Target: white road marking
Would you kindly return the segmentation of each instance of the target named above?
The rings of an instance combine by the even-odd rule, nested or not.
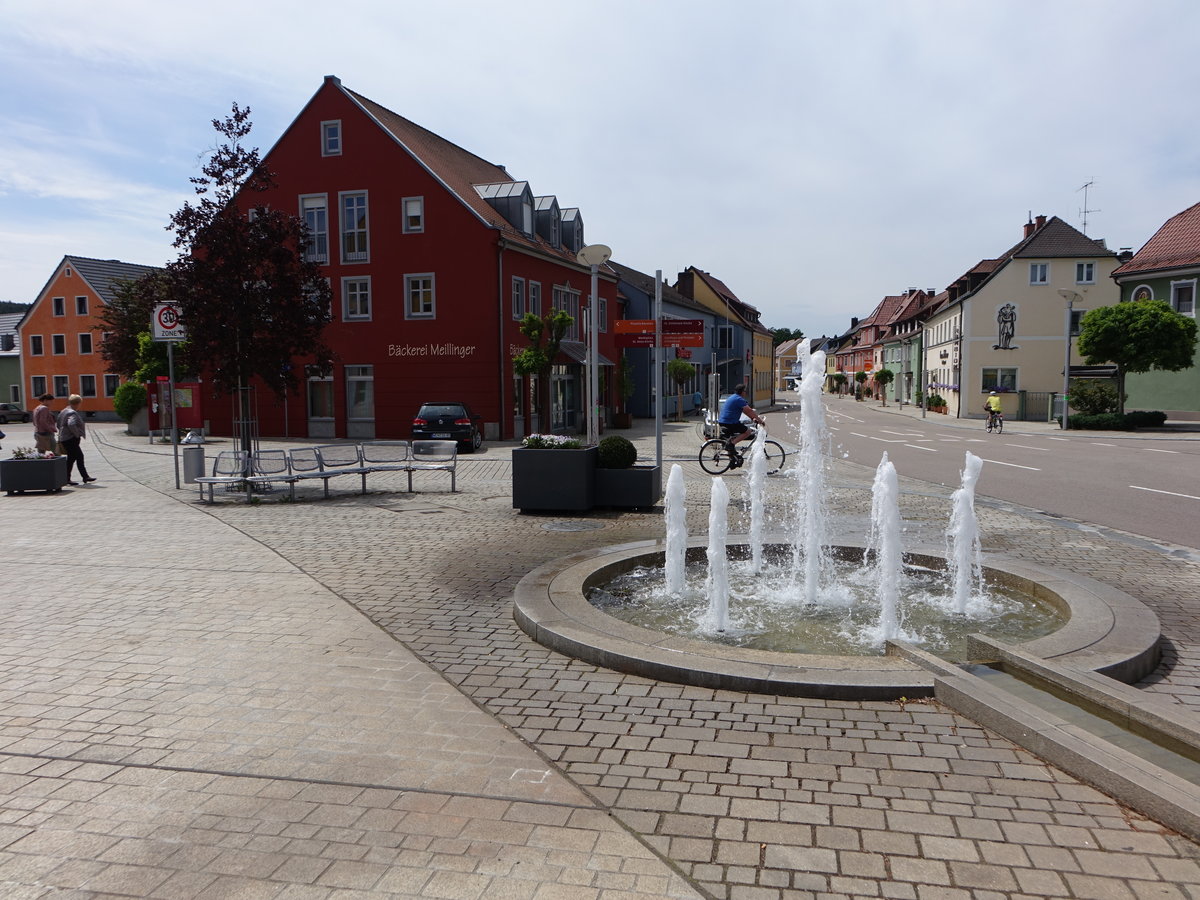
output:
[[[923,450],[929,452],[939,452],[936,448],[926,447],[913,444],[905,444],[905,446],[914,449]]]
[[[1170,450],[1153,448],[1140,448],[1148,452],[1155,452],[1171,454],[1178,454],[1179,451]]]
[[[1069,439],[1062,437],[1052,436],[1048,436],[1048,440],[1065,441],[1069,441]]]
[[[1091,442],[1093,445],[1098,446],[1113,447],[1118,446],[1109,443],[1095,442]]]
[[[1049,448],[1045,448],[1023,445],[1010,444],[1006,444],[1006,446],[1022,449],[1037,450],[1037,451],[1048,452]]]
[[[1174,496],[1187,499],[1200,500],[1200,496],[1189,495],[1185,494],[1134,485],[1130,485],[1131,489],[1146,491]]]
[[[907,432],[897,431],[886,429],[881,429],[882,433],[906,436],[918,436],[922,433],[916,432]]]
[[[993,460],[984,458],[984,461],[993,464],[1024,469],[1032,471],[1042,471],[1038,468],[1032,467]]]

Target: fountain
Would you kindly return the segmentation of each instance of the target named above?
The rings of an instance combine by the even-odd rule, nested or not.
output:
[[[712,481],[710,502],[709,537],[707,552],[707,575],[705,583],[705,594],[708,599],[707,622],[709,628],[718,632],[724,632],[728,624],[728,608],[729,594],[728,561],[726,548],[729,493],[722,477],[715,477]]]
[[[875,563],[876,598],[880,612],[877,634],[880,641],[894,640],[900,631],[897,610],[902,563],[900,536],[899,492],[896,472],[885,451],[877,469],[872,490],[872,508],[869,546],[874,555]]]
[[[975,511],[975,489],[982,467],[982,460],[968,451],[961,477],[961,487],[952,495],[952,513],[947,532],[949,549],[947,554],[949,581],[953,587],[954,611],[961,615],[966,614],[969,602],[981,593],[982,580],[981,569],[981,547],[978,523]]]
[[[687,543],[686,508],[686,487],[681,465],[674,464],[671,469],[666,487],[665,514],[667,530],[664,566],[667,590],[677,595],[683,592],[685,585],[685,562]]]

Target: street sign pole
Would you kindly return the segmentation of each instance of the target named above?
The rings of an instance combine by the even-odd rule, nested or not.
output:
[[[662,466],[663,425],[662,416],[662,369],[663,365],[662,344],[662,270],[656,270],[655,283],[654,311],[653,316],[655,325],[654,342],[654,383],[655,405],[656,463],[660,470]]]
[[[171,429],[175,482],[176,490],[181,489],[180,478],[179,447],[175,387],[175,373],[173,349],[175,341],[167,341],[168,357],[168,388],[169,406],[171,417]]]
[[[176,490],[180,489],[180,468],[179,463],[177,409],[175,390],[175,376],[173,346],[176,341],[186,339],[185,329],[181,326],[177,309],[173,303],[158,303],[154,309],[151,326],[153,340],[166,342],[168,349],[168,391],[167,402],[161,405],[164,411],[169,410],[171,418],[171,434]]]

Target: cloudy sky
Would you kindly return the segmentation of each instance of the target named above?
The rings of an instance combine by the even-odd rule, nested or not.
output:
[[[495,163],[566,206],[580,206],[590,242],[609,244],[619,262],[670,278],[690,264],[711,272],[760,310],[766,325],[800,328],[810,335],[839,333],[886,295],[912,287],[942,288],[981,258],[995,256],[1016,242],[1029,214],[1057,215],[1080,228],[1087,181],[1087,233],[1113,247],[1140,247],[1165,219],[1200,200],[1200,157],[1194,94],[1200,82],[1200,5],[1191,0],[954,0],[604,0],[522,0],[505,4],[472,0],[359,0],[355,5],[267,0],[230,7],[130,0],[0,0],[0,113],[0,299],[32,301],[64,253],[159,265],[175,256],[165,222],[189,195],[199,156],[214,140],[210,122],[236,101],[253,109],[254,143],[267,150],[327,75]]]

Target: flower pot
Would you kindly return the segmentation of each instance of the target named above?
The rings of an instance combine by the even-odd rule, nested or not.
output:
[[[601,507],[625,508],[629,509],[654,507],[662,496],[662,483],[661,466],[634,466],[623,469],[597,468],[595,474],[595,505]]]
[[[0,460],[0,489],[9,495],[31,491],[59,492],[68,480],[68,460],[64,455],[52,459]]]
[[[513,508],[523,511],[588,511],[595,505],[595,475],[598,450],[594,447],[579,449],[543,449],[517,448],[512,451],[512,480]]]

